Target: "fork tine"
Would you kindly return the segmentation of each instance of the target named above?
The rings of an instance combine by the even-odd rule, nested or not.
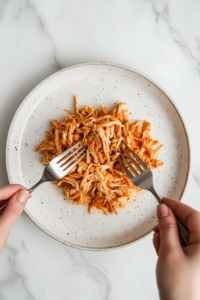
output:
[[[59,161],[58,164],[59,165],[61,166],[65,164],[65,161],[66,163],[68,159],[74,155],[77,151],[82,150],[80,149],[84,146],[82,145],[79,147],[70,154],[67,156],[65,154],[64,158]],[[65,159],[66,157],[66,161]]]
[[[66,169],[63,170],[64,174],[67,175],[78,163],[86,154],[85,152],[80,158],[76,160],[73,164]]]
[[[55,158],[54,158],[56,162],[60,161],[63,157],[76,147],[78,145],[82,142],[80,141],[74,145],[59,155]]]
[[[120,153],[120,154],[124,160],[128,165],[129,167],[135,175],[136,176],[140,175],[136,172],[136,171],[127,160],[121,152]]]
[[[123,169],[127,175],[131,180],[135,178],[132,174],[125,166],[122,162],[120,158],[118,157],[117,159]]]
[[[82,148],[82,152],[81,150],[78,154],[75,154],[77,155],[69,160],[68,161],[68,156],[67,158],[61,166],[62,167],[64,167],[63,171],[75,160],[79,155],[80,157],[80,153],[81,154],[85,151],[85,147],[83,150]]]
[[[144,161],[140,159],[138,155],[136,155],[130,147],[123,141],[122,142],[125,146],[125,147],[129,148],[128,149],[131,153],[142,166],[145,170],[150,170],[148,166],[143,162]]]
[[[141,168],[131,157],[125,149],[126,148],[123,148],[120,144],[120,148],[124,151],[131,161],[134,166],[141,172],[144,172]]]

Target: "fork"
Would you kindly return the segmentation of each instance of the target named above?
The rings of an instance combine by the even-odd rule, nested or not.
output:
[[[126,163],[133,173],[133,175],[127,168],[119,157],[117,159],[123,169],[132,182],[137,186],[143,189],[150,191],[155,197],[159,203],[159,205],[163,203],[161,199],[155,190],[153,183],[153,174],[149,167],[145,164],[143,160],[139,158],[139,156],[135,154],[131,148],[123,141],[121,142],[124,144],[125,148],[121,145],[120,144],[121,151],[119,152],[121,157]],[[189,232],[182,222],[176,217],[175,216],[176,219],[179,231],[180,238],[184,246],[190,245],[189,244]],[[136,160],[142,167],[142,168],[135,162],[126,150],[126,147]],[[122,153],[122,151],[123,151],[129,159],[131,161],[132,165],[130,163]],[[139,175],[137,171],[136,172],[137,169],[140,173]]]
[[[60,180],[61,179],[69,173],[78,163],[86,154],[85,152],[86,148],[82,145],[75,150],[71,153],[70,153],[72,150],[82,142],[80,140],[79,142],[72,146],[49,162],[46,166],[43,173],[42,177],[39,181],[38,183],[37,183],[29,189],[30,194],[39,186],[43,183],[47,181],[51,181],[51,182]],[[83,155],[80,158],[79,156],[83,153]],[[76,153],[75,157],[71,157]],[[69,153],[71,154],[67,155]],[[68,159],[71,158],[70,160]]]
[[[51,182],[60,180],[61,179],[69,173],[78,163],[86,154],[87,153],[84,153],[86,149],[83,145],[81,145],[71,153],[70,152],[77,146],[82,142],[80,140],[79,142],[72,146],[49,162],[46,166],[43,172],[43,174],[40,180],[33,186],[28,190],[30,194],[43,183],[47,181],[51,181]],[[7,199],[5,204],[5,201],[3,205],[0,209],[1,211],[7,204],[8,200]],[[77,154],[73,157],[71,157],[75,154]]]

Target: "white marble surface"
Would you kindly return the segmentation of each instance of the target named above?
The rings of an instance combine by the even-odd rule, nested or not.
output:
[[[192,148],[192,168],[188,187],[182,201],[200,210],[200,159],[198,154],[200,147],[199,133],[200,89],[200,0],[130,0],[116,1],[96,0],[75,1],[65,0],[0,0],[0,70],[1,86],[0,109],[0,186],[7,184],[4,153],[7,131],[13,115],[18,106],[31,89],[42,80],[59,69],[73,64],[90,61],[111,61],[132,67],[146,74],[160,84],[170,94],[181,111],[187,125]],[[109,252],[97,253],[81,251],[69,248],[53,240],[38,229],[26,216],[22,215],[12,230],[6,247],[0,257],[0,300],[23,300],[78,299],[97,300],[119,300],[123,299],[152,300],[159,299],[156,283],[155,270],[157,258],[153,248],[151,236],[125,249]]]

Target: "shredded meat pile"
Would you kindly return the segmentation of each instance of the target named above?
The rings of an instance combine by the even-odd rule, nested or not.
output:
[[[94,109],[89,106],[85,106],[81,109],[78,109],[77,100],[77,94],[75,97],[75,113],[69,110],[65,110],[71,114],[63,117],[63,121],[52,120],[51,129],[46,135],[46,139],[35,149],[44,155],[41,163],[46,165],[55,157],[82,139],[83,144],[87,147],[86,156],[61,180],[52,184],[64,189],[65,196],[74,204],[88,205],[90,213],[94,207],[103,211],[105,214],[114,212],[118,215],[117,208],[126,206],[130,203],[130,199],[133,189],[140,191],[130,180],[117,161],[119,146],[122,140],[153,170],[164,163],[157,159],[157,154],[162,146],[158,146],[159,141],[151,139],[151,124],[145,120],[135,122],[132,126],[129,117],[129,113],[124,103],[117,104],[110,112],[102,104],[100,109]]]

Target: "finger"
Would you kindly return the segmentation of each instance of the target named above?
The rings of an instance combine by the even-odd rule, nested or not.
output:
[[[165,205],[166,204],[160,204],[162,205],[158,205],[157,210],[158,219],[158,223],[160,235],[160,249],[159,253],[161,256],[162,252],[165,255],[169,254],[173,252],[178,251],[182,249],[181,246],[179,238],[178,230],[176,220],[174,215],[170,208]]]
[[[188,229],[191,233],[194,232],[199,231],[200,225],[200,213],[189,206],[180,202],[179,201],[168,198],[162,198],[163,202],[167,204],[178,218],[179,218]]]
[[[0,200],[6,200],[8,199],[14,194],[18,191],[22,189],[26,189],[26,188],[18,184],[10,184],[12,185],[8,185],[0,188]]]
[[[161,233],[158,232],[154,233],[153,238],[153,244],[156,251],[157,255],[159,255],[160,241],[160,234]]]
[[[155,232],[159,232],[159,226],[157,225],[151,229]]]
[[[4,207],[5,204],[7,204],[8,200],[1,200],[0,203],[0,211],[2,207]]]
[[[30,195],[28,191],[23,189],[18,191],[9,199],[8,203],[3,212],[0,218],[0,233],[1,239],[7,239],[7,238],[12,227],[16,221],[23,211],[24,208],[28,200]]]

